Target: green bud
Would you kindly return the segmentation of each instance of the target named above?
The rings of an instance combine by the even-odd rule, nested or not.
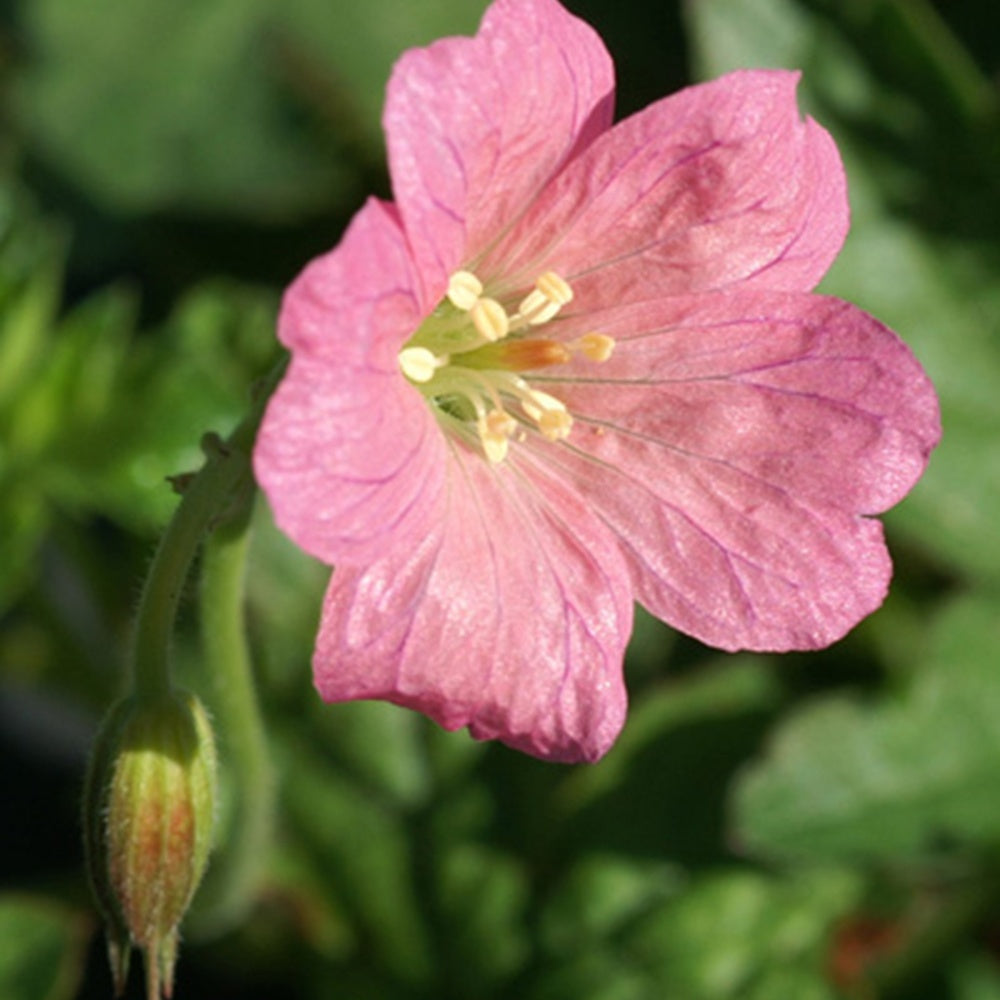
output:
[[[204,871],[210,849],[215,807],[216,758],[213,736],[206,713],[197,698],[187,692],[173,692],[155,700],[129,697],[114,706],[98,734],[87,781],[84,822],[88,867],[95,895],[106,919],[112,973],[117,995],[123,992],[132,945],[145,952],[148,1000],[171,995],[179,926]]]

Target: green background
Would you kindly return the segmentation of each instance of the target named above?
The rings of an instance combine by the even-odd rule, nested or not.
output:
[[[274,840],[261,860],[257,891],[225,919],[211,913],[211,881],[186,924],[176,994],[181,998],[610,1000],[1000,999],[1000,41],[990,0],[618,0],[569,3],[601,31],[618,65],[620,116],[688,83],[739,66],[801,67],[800,104],[834,133],[848,169],[854,228],[823,289],[850,298],[899,331],[921,358],[941,394],[945,435],[920,486],[885,519],[897,573],[887,605],[829,651],[774,657],[717,654],[641,615],[626,668],[633,707],[622,740],[597,767],[545,765],[381,704],[324,707],[313,693],[307,662],[326,573],[279,537],[259,507],[248,583],[252,642],[281,799]],[[88,748],[99,720],[120,687],[131,616],[157,534],[177,501],[163,477],[197,467],[204,430],[229,431],[245,410],[248,386],[276,360],[273,323],[279,292],[306,260],[331,246],[367,193],[388,194],[379,114],[386,75],[403,48],[474,29],[485,4],[468,0],[14,0],[0,5],[0,999],[66,1000],[110,995],[102,939],[82,872],[78,803]],[[211,698],[192,600],[185,602],[175,653],[184,681]]]

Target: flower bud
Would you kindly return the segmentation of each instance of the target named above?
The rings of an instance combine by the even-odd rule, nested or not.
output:
[[[213,737],[206,713],[197,698],[187,692],[173,692],[155,700],[129,697],[113,707],[98,736],[88,776],[84,819],[88,866],[95,894],[106,919],[113,978],[117,995],[124,989],[130,948],[134,945],[145,953],[148,1000],[171,995],[179,925],[204,871],[210,847],[214,816],[216,756]]]

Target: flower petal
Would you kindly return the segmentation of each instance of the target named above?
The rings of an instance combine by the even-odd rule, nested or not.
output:
[[[743,649],[774,651],[823,648],[842,636],[883,602],[892,569],[879,523],[831,509],[813,508],[737,470],[707,471],[701,463],[678,455],[660,465],[664,479],[649,483],[639,466],[663,456],[653,448],[618,466],[602,466],[580,453],[563,455],[557,460],[566,473],[573,476],[618,537],[632,574],[637,599],[655,616],[710,645],[732,651]]]
[[[286,290],[278,320],[278,337],[283,344],[299,355],[326,359],[337,366],[399,374],[397,353],[424,316],[418,302],[416,274],[395,205],[370,198],[352,220],[339,244],[332,251],[312,260]]]
[[[674,298],[611,310],[586,317],[586,321],[617,340],[613,357],[597,366],[579,361],[563,370],[551,369],[532,381],[558,385],[552,389],[578,419],[624,434],[623,448],[635,435],[664,443],[669,449],[738,468],[808,501],[865,514],[880,513],[901,500],[919,478],[940,435],[940,419],[934,388],[910,350],[894,333],[865,312],[840,299],[806,293],[739,292]],[[609,459],[616,435],[607,433],[599,441],[602,456]]]
[[[370,567],[336,569],[326,599],[314,663],[317,686],[327,701],[380,697],[425,712],[449,730],[467,726],[478,739],[496,738],[538,757],[565,761],[598,759],[610,746],[623,723],[626,702],[621,660],[631,626],[632,605],[627,571],[614,540],[577,496],[536,467],[488,466],[479,456],[456,446],[449,458],[449,479],[433,529]]]
[[[311,263],[287,291],[279,321],[280,338],[295,350],[290,367],[268,406],[254,450],[255,473],[272,505],[278,525],[302,548],[326,562],[367,561],[427,530],[443,482],[444,438],[421,396],[403,379],[396,361],[400,345],[416,326],[417,318],[406,246],[389,207],[372,201],[358,214],[337,250]]]
[[[490,265],[510,275],[498,262],[516,260],[521,264],[514,277],[525,284],[544,269],[554,269],[572,282],[575,293],[574,309],[594,309],[617,302],[734,286],[808,291],[816,285],[838,253],[849,225],[845,178],[839,155],[829,135],[812,120],[801,120],[794,98],[798,74],[782,71],[740,71],[674,94],[621,122],[595,142],[551,183],[521,222],[491,254]]]
[[[535,444],[586,496],[620,538],[640,600],[655,615],[709,643],[728,649],[818,648],[838,638],[882,602],[891,570],[879,524],[856,514],[879,511],[899,500],[918,478],[940,433],[936,397],[920,366],[894,334],[861,311],[840,301],[811,295],[750,293],[701,296],[625,309],[592,318],[620,341],[614,355],[599,368],[579,366],[579,379],[545,383],[574,413],[574,434],[562,447]]]
[[[394,191],[424,284],[424,305],[430,307],[442,296],[448,275],[486,247],[527,205],[558,168],[612,123],[613,66],[599,35],[552,0],[497,0],[488,10],[475,38],[449,38],[407,53],[398,61],[389,84],[384,119]]]

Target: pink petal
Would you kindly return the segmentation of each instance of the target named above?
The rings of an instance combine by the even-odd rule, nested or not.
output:
[[[441,297],[448,275],[495,240],[561,165],[612,123],[613,65],[599,37],[588,25],[570,15],[555,0],[498,0],[489,7],[476,38],[450,38],[405,54],[398,62],[389,85],[384,119],[394,191],[424,284],[424,305],[430,307]]]
[[[740,71],[672,95],[623,121],[599,138],[552,182],[518,226],[495,248],[483,273],[506,273],[514,284],[531,282],[536,274],[550,267],[569,279],[575,289],[574,311],[586,311],[625,301],[735,286],[809,291],[825,273],[842,244],[848,225],[845,179],[839,156],[830,136],[812,120],[801,120],[795,101],[797,74],[783,71]],[[520,264],[513,274],[508,262]]]
[[[414,295],[403,239],[389,208],[372,201],[357,215],[339,248],[310,264],[286,293],[278,327],[282,341],[296,349],[289,370],[269,403],[254,451],[255,473],[273,508],[278,525],[301,547],[326,562],[369,560],[427,530],[442,486],[445,441],[423,398],[399,374],[397,350],[417,325]]]
[[[708,643],[729,649],[819,648],[837,639],[882,602],[891,570],[879,523],[856,515],[882,510],[901,498],[920,475],[940,432],[936,399],[928,380],[906,347],[890,331],[851,305],[815,295],[748,293],[703,296],[640,306],[591,318],[620,341],[614,356],[599,367],[578,365],[578,381],[544,380],[545,387],[566,403],[576,419],[572,435],[563,447],[535,445],[590,501],[621,540],[640,601],[657,616]]]
[[[795,501],[792,497],[735,469],[706,469],[705,463],[679,455],[664,461],[662,451],[651,447],[616,466],[603,466],[582,454],[566,452],[556,460],[565,473],[573,477],[618,537],[631,570],[637,599],[655,616],[708,644],[727,650],[745,649],[775,651],[822,648],[841,637],[883,602],[891,572],[880,523]],[[658,458],[661,478],[651,482],[642,466]]]
[[[537,375],[532,381],[557,385],[552,390],[581,419],[666,443],[673,450],[734,466],[806,500],[859,513],[881,513],[902,499],[921,475],[941,430],[934,388],[909,348],[890,330],[859,308],[838,299],[806,293],[743,292],[672,298],[607,311],[586,317],[586,323],[617,339],[613,357],[599,365],[583,362]],[[601,441],[602,456],[615,446],[611,434]]]
[[[488,466],[480,456],[456,446],[450,454],[448,483],[432,530],[368,567],[336,569],[326,600],[314,663],[317,686],[327,701],[378,697],[420,710],[451,730],[467,725],[478,739],[496,738],[538,757],[565,761],[597,759],[610,747],[622,724],[627,703],[620,666],[631,625],[632,604],[627,572],[614,540],[577,496],[537,467]]]
[[[424,317],[417,298],[417,279],[395,205],[371,198],[354,217],[338,245],[332,251],[312,260],[286,290],[278,320],[278,336],[282,343],[298,355],[327,359],[334,364],[398,374],[398,351]]]

